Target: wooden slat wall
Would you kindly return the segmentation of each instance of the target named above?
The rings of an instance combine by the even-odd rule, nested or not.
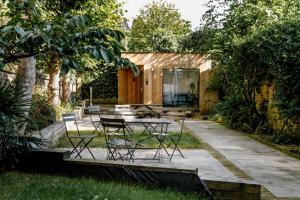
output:
[[[140,67],[140,74],[139,76],[135,76],[130,69],[120,69],[118,73],[118,103],[121,104],[136,104],[143,103],[143,98],[141,94],[142,81],[143,71],[143,67]]]
[[[137,65],[142,66],[144,71],[143,85],[144,93],[143,102],[147,104],[162,104],[162,93],[163,69],[178,68],[198,68],[200,71],[200,83],[199,100],[200,110],[204,112],[208,112],[205,97],[206,93],[207,83],[211,75],[210,73],[211,63],[206,57],[200,54],[189,54],[167,53],[123,53],[122,56],[129,59]],[[131,77],[123,70],[119,70],[119,103],[121,104],[127,102],[128,104],[128,97],[130,95],[126,89],[132,87],[132,81],[130,82],[128,77]],[[216,101],[218,96],[216,92],[215,97]],[[210,104],[210,111],[212,106]],[[210,94],[211,97],[211,91]]]

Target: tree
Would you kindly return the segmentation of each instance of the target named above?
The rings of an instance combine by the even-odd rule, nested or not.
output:
[[[133,51],[138,52],[140,51],[145,52],[149,51],[156,52],[174,52],[179,50],[179,44],[180,40],[188,34],[191,30],[190,22],[182,19],[180,14],[173,4],[169,4],[165,2],[161,1],[159,2],[153,2],[140,11],[139,15],[135,18],[133,22],[129,40],[128,45],[129,51]]]
[[[242,1],[232,0],[219,0],[217,3],[212,1],[209,4],[209,10],[203,18],[202,30],[209,28],[216,31],[208,42],[203,44],[205,50],[213,61],[214,78],[212,86],[220,89],[224,91],[224,95],[221,102],[217,105],[217,111],[222,115],[229,126],[249,132],[267,132],[268,126],[266,110],[267,106],[263,103],[259,106],[256,105],[256,92],[264,81],[274,84],[275,88],[274,102],[282,112],[282,116],[288,116],[289,119],[299,119],[299,96],[297,92],[300,85],[296,83],[299,76],[294,74],[299,72],[296,66],[299,66],[299,58],[297,49],[299,49],[299,22],[300,2],[291,0],[276,0],[272,1],[254,0],[246,0]],[[219,9],[221,5],[227,9]],[[286,102],[284,105],[277,102]],[[199,32],[201,37],[204,32]],[[289,81],[285,81],[287,77]]]
[[[58,19],[63,17],[66,11],[70,13],[74,15],[86,16],[89,20],[88,26],[91,27],[101,28],[103,27],[110,28],[119,29],[122,19],[120,5],[115,0],[111,1],[106,0],[100,1],[85,0],[78,4],[74,3],[68,4],[67,11],[66,9],[66,5],[62,4],[58,4],[58,6],[48,3],[47,8],[54,11],[55,16],[49,16],[50,20],[54,18]],[[66,104],[66,100],[69,99],[70,94],[67,89],[66,76],[65,70],[61,73],[60,69],[62,64],[62,58],[66,55],[61,55],[55,51],[51,51],[47,53],[46,57],[41,59],[47,60],[45,62],[41,62],[39,67],[44,68],[45,72],[49,74],[48,93],[48,100],[51,104],[56,105],[60,105],[59,90],[59,83],[60,77],[64,77],[61,79],[62,83],[62,99]],[[91,63],[88,55],[81,55],[81,57],[78,57],[77,62],[81,64],[81,66],[85,66],[84,69],[76,69],[77,73],[81,73],[86,71],[91,68],[95,70]],[[55,21],[61,21],[60,19]]]
[[[192,32],[180,42],[180,49],[183,51],[188,51],[201,53],[205,53],[209,50],[214,39],[214,35],[220,30],[214,28],[206,27],[199,27],[197,30]]]
[[[75,4],[72,6],[69,5],[68,12],[77,15],[86,16],[89,20],[89,25],[87,26],[98,28],[111,28],[119,30],[122,22],[123,21],[121,5],[114,0],[103,0],[101,1],[87,0],[80,3],[80,5]],[[54,105],[60,105],[59,90],[59,84],[60,76],[65,77],[65,73],[60,73],[60,68],[62,64],[61,60],[64,55],[59,55],[56,51],[52,51],[47,53],[47,60],[46,64],[42,63],[42,67],[46,66],[45,71],[49,74],[48,93],[48,98],[50,103]],[[95,66],[89,57],[90,56],[83,55],[77,59],[79,64],[80,62],[82,66],[85,66],[83,70],[77,68],[77,73],[86,73],[87,69],[91,69],[95,71]],[[48,4],[48,8],[55,11],[55,18],[62,18],[66,10],[65,6],[54,6]],[[63,101],[65,102],[69,95],[68,90],[64,88],[68,85],[63,81],[66,81],[66,78],[62,78],[62,84],[63,88],[62,93]],[[102,62],[99,61],[95,63]]]
[[[4,26],[0,27],[0,67],[2,67],[7,63],[19,61],[21,60],[19,77],[24,77],[18,81],[20,88],[25,89],[29,99],[32,94],[32,84],[35,80],[34,74],[35,70],[35,60],[33,56],[38,56],[45,59],[49,55],[58,55],[58,62],[62,62],[61,70],[66,73],[71,69],[79,70],[82,66],[80,64],[80,57],[86,55],[92,58],[106,62],[112,62],[118,66],[127,66],[136,69],[134,64],[127,59],[121,59],[121,48],[120,42],[124,35],[119,31],[96,27],[91,24],[88,17],[84,15],[73,15],[70,11],[70,7],[65,5],[66,1],[52,0],[54,1],[25,1],[11,1],[6,4],[8,8],[4,15],[10,18]],[[81,5],[73,2],[73,6]],[[57,9],[60,5],[62,9]],[[24,80],[25,75],[29,75]]]

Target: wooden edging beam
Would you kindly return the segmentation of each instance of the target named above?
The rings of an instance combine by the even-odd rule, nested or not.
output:
[[[58,174],[70,176],[77,176],[92,177],[101,180],[108,180],[142,182],[148,184],[153,184],[159,187],[167,187],[176,188],[185,191],[204,191],[201,182],[204,182],[209,190],[219,199],[232,200],[260,200],[261,186],[253,181],[242,181],[238,182],[213,180],[200,179],[198,175],[198,169],[187,169],[140,165],[142,164],[130,163],[124,162],[124,163],[106,160],[95,160],[73,159],[70,158],[70,152],[62,150],[34,150],[30,157],[26,158],[17,169],[23,171],[27,171],[43,173]]]

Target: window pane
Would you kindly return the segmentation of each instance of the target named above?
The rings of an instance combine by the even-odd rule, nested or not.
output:
[[[193,107],[198,105],[199,87],[199,69],[172,69],[168,70],[163,70],[163,102],[164,106],[168,106],[189,107]]]

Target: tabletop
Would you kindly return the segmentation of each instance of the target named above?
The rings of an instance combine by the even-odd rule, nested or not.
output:
[[[99,117],[104,118],[120,119],[124,119],[126,123],[139,123],[143,124],[147,123],[158,124],[169,124],[173,123],[168,119],[164,118],[138,118],[134,116],[126,116],[110,115],[102,115]]]

